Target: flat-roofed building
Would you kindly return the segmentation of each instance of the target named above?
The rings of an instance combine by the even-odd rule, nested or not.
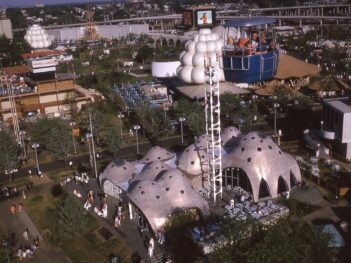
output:
[[[4,37],[4,36],[8,39],[13,39],[12,27],[11,20],[6,18],[0,18],[0,37]]]
[[[323,105],[323,115],[322,130],[322,134],[325,139],[334,140],[335,144],[335,149],[341,156],[343,158],[347,160],[351,160],[351,100],[347,96],[342,98],[338,98],[328,99],[324,100]]]

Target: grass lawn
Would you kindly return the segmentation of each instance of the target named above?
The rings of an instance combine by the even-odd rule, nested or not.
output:
[[[99,228],[99,225],[95,218],[89,215],[89,221],[85,231],[81,233],[77,233],[75,239],[75,244],[73,247],[73,241],[71,237],[59,231],[59,226],[57,222],[56,208],[60,203],[62,199],[62,196],[54,197],[47,185],[42,186],[37,186],[32,190],[37,193],[34,197],[26,199],[24,204],[28,213],[37,227],[38,227],[46,240],[52,247],[61,247],[72,261],[73,263],[98,262],[109,262],[109,254],[119,255],[121,262],[130,262],[131,254],[130,250],[120,241],[115,238],[113,238],[108,241],[103,241],[97,237],[93,232]]]

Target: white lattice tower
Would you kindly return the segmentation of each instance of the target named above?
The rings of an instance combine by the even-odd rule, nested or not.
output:
[[[206,127],[207,139],[207,145],[209,169],[209,174],[208,179],[209,189],[215,203],[219,194],[222,198],[222,168],[221,135],[220,108],[220,99],[219,74],[219,64],[218,57],[215,63],[211,63],[211,60],[205,60],[206,91],[205,102]]]

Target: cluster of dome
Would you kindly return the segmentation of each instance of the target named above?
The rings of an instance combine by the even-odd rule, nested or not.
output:
[[[46,48],[48,48],[51,44],[51,39],[50,41],[49,36],[46,31],[46,30],[41,27],[40,25],[35,24],[33,25],[27,29],[24,39],[28,42],[31,47],[35,49]]]
[[[185,50],[180,55],[180,59],[181,65],[177,69],[177,76],[183,81],[187,83],[192,83],[201,84],[205,83],[205,68],[204,70],[205,62],[216,68],[218,62],[219,63],[218,76],[218,81],[224,81],[224,74],[221,66],[222,64],[222,54],[223,41],[216,33],[212,33],[210,29],[200,29],[199,33],[194,35],[192,40],[188,41],[185,46]]]
[[[203,216],[209,214],[209,207],[207,202],[200,194],[204,187],[209,168],[208,163],[207,145],[210,139],[206,134],[197,138],[195,142],[186,148],[180,155],[170,152],[163,148],[156,146],[149,150],[142,159],[132,162],[117,160],[110,163],[100,175],[100,184],[106,193],[117,196],[123,191],[127,198],[143,212],[154,231],[166,224],[166,217],[177,211],[197,207]],[[222,146],[222,165],[223,171],[227,169],[241,169],[246,175],[250,184],[254,201],[258,201],[262,182],[266,183],[270,195],[273,199],[278,196],[278,180],[283,180],[288,191],[292,186],[292,177],[296,183],[301,180],[301,174],[297,163],[293,157],[285,153],[268,137],[258,132],[251,132],[245,135],[236,128],[231,126],[224,129],[221,134]]]

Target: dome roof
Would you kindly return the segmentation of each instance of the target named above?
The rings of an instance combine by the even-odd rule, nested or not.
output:
[[[189,174],[194,175],[198,175],[208,171],[208,160],[206,144],[204,143],[205,139],[200,139],[199,144],[192,144],[186,148],[179,158],[179,163],[178,167],[183,171]]]
[[[154,146],[156,147],[151,148],[147,153],[140,161],[140,163],[148,163],[159,160],[160,161],[165,161],[174,158],[175,154],[176,153],[172,153],[165,149],[159,146]]]
[[[111,181],[116,185],[123,182],[129,181],[132,177],[136,170],[134,165],[131,163],[123,159],[118,159],[109,163],[104,170],[99,176],[100,184],[104,182],[103,181],[107,180]]]
[[[280,176],[285,180],[288,189],[290,189],[290,173],[293,173],[297,181],[301,181],[301,176],[299,168],[294,158],[282,151],[269,137],[257,132],[250,132],[250,133],[240,138],[237,146],[234,147],[233,150],[223,157],[222,163],[224,168],[228,168],[233,167],[240,168],[245,171],[251,183],[254,199],[258,201],[259,190],[260,184],[262,179],[266,181],[270,191],[271,195],[273,198],[277,196],[278,186],[278,180]]]
[[[233,146],[237,140],[237,136],[238,138],[241,134],[241,132],[237,128],[233,126],[229,126],[224,129],[221,134],[222,145],[225,147],[229,146]]]
[[[172,213],[176,209],[199,208],[205,216],[209,213],[209,207],[206,201],[196,192],[192,188],[189,180],[182,173],[179,169],[173,168],[163,173],[158,177],[156,181],[148,180],[143,180],[136,182],[134,186],[128,190],[128,196],[133,202],[137,206],[143,211],[143,213],[147,218],[154,231],[163,226],[166,221],[166,217]]]
[[[155,180],[158,175],[163,171],[170,169],[170,167],[164,163],[160,161],[154,161],[154,162],[147,164],[143,169],[141,173],[135,175],[135,176],[133,179],[133,181],[142,180]]]
[[[51,44],[51,39],[50,41],[49,36],[46,31],[46,30],[41,27],[40,25],[35,24],[33,25],[27,29],[24,39],[28,42],[31,47],[35,49],[44,48],[46,48],[50,46]]]

